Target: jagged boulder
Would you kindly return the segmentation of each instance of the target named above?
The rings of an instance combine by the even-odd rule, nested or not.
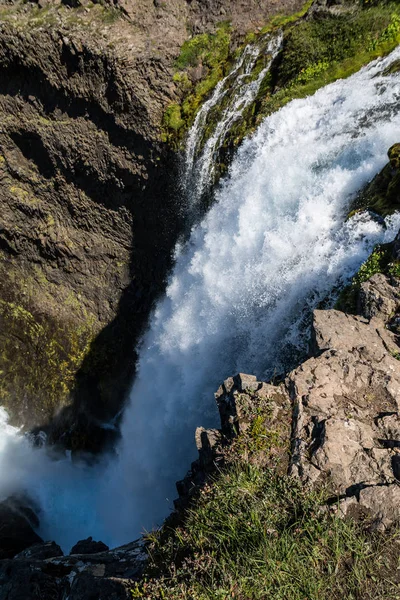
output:
[[[100,600],[127,600],[131,598],[131,589],[134,583],[142,574],[147,555],[143,541],[139,540],[113,550],[91,554],[83,554],[45,558],[38,555],[34,556],[20,555],[11,560],[0,560],[0,600],[40,599],[49,600],[61,600],[67,597],[71,600],[86,600],[91,597]]]
[[[376,317],[386,322],[392,319],[400,305],[400,289],[397,280],[390,281],[388,277],[381,273],[377,273],[368,280],[360,285],[360,289],[358,293],[358,302],[357,310],[358,314],[369,320],[374,317]]]
[[[19,559],[42,560],[53,558],[62,557],[64,554],[60,546],[53,541],[36,544],[17,554],[14,558]]]
[[[377,274],[359,287],[357,303],[361,317],[335,310],[314,310],[311,335],[311,357],[290,373],[282,384],[276,385],[258,381],[255,376],[241,373],[224,381],[215,395],[221,418],[221,430],[196,430],[196,441],[200,456],[183,481],[178,483],[180,498],[176,506],[184,505],[215,469],[239,452],[248,460],[268,465],[282,464],[290,474],[301,479],[305,486],[326,487],[333,499],[340,498],[344,515],[350,513],[366,516],[376,527],[383,529],[400,521],[400,353],[397,322],[400,314],[400,287],[397,278]],[[264,453],[268,441],[268,454]]]
[[[71,555],[76,554],[93,554],[101,552],[108,551],[109,547],[101,541],[94,541],[92,537],[87,538],[76,543],[73,547],[70,552]]]
[[[309,485],[327,485],[334,495],[353,498],[351,504],[357,503],[369,516],[383,527],[399,520],[398,495],[398,482],[400,478],[400,375],[399,348],[394,334],[385,327],[388,303],[393,302],[392,309],[397,310],[396,288],[392,296],[384,303],[374,302],[373,317],[369,320],[335,311],[314,311],[313,329],[315,349],[321,355],[309,359],[288,376],[286,383],[294,407],[293,426],[293,448],[291,471]],[[380,278],[375,278],[366,288],[366,299],[385,283]],[[367,307],[371,310],[371,303],[367,301]]]

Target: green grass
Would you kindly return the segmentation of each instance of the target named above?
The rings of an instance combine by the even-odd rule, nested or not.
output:
[[[372,534],[362,525],[352,521],[341,519],[331,512],[319,510],[324,495],[306,491],[296,479],[277,475],[274,471],[249,465],[239,461],[217,476],[213,482],[204,488],[194,504],[188,511],[182,524],[175,526],[165,526],[162,531],[150,536],[150,561],[146,577],[132,589],[132,598],[211,600],[217,599],[300,600],[400,599],[400,592],[397,581],[398,553],[396,546],[400,540],[398,532],[383,536]]]
[[[312,5],[315,0],[307,0],[299,11],[290,15],[281,14],[275,15],[265,27],[261,30],[261,34],[265,34],[278,28],[284,27],[295,22],[304,17]]]
[[[184,99],[181,105],[171,104],[165,112],[163,120],[163,140],[175,143],[179,138],[178,132],[189,127],[192,122],[197,111],[203,101],[229,69],[230,65],[230,54],[229,50],[231,38],[231,28],[228,22],[219,23],[215,34],[202,34],[194,36],[183,44],[180,54],[175,63],[176,72],[174,76],[174,80],[184,93]],[[193,84],[187,74],[187,70],[201,65],[207,74],[197,84]]]
[[[393,243],[377,245],[369,257],[361,266],[359,270],[353,278],[350,284],[342,290],[335,305],[336,309],[353,314],[357,313],[357,302],[358,292],[362,283],[371,278],[374,274],[381,273],[400,278],[400,264],[393,259],[392,251]]]
[[[381,3],[376,6],[360,9],[349,15],[330,16],[322,18],[301,21],[288,29],[285,35],[283,50],[280,57],[280,61],[264,81],[254,105],[248,109],[242,120],[232,128],[230,137],[226,141],[226,145],[238,145],[245,135],[254,130],[265,117],[279,109],[295,98],[303,98],[313,94],[320,88],[339,79],[348,77],[369,62],[392,51],[400,42],[400,7],[398,3]]]

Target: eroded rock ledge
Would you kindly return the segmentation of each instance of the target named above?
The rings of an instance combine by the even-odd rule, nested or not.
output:
[[[178,483],[179,499],[176,506],[183,506],[214,469],[230,456],[226,451],[234,439],[247,431],[256,418],[265,415],[263,425],[266,432],[273,432],[277,439],[265,460],[270,464],[279,461],[281,468],[302,481],[306,486],[327,487],[335,503],[340,498],[343,511],[361,512],[373,520],[376,527],[384,529],[400,521],[400,376],[398,324],[400,305],[399,280],[378,273],[362,285],[359,294],[360,316],[349,315],[336,310],[314,310],[312,329],[312,357],[288,374],[284,382],[276,386],[257,381],[255,376],[240,374],[225,381],[216,394],[221,417],[221,430],[197,429],[196,436],[199,457],[184,480]],[[259,461],[261,453],[255,452]]]

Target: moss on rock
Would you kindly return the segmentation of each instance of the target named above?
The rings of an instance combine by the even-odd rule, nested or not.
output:
[[[170,105],[166,110],[163,121],[163,140],[175,144],[181,139],[183,131],[187,130],[193,122],[196,113],[202,102],[226,73],[230,65],[230,58],[231,28],[229,22],[223,22],[218,25],[215,33],[211,34],[206,33],[197,35],[184,42],[179,56],[175,62],[175,70],[174,80],[177,84],[184,98],[181,105],[175,103]]]
[[[400,144],[395,144],[388,151],[389,162],[380,173],[378,173],[370,183],[360,193],[353,204],[350,216],[355,212],[369,209],[382,216],[387,216],[400,208]]]
[[[10,278],[2,268],[2,292],[0,302],[0,331],[1,341],[0,364],[0,405],[5,406],[11,415],[11,422],[19,423],[23,422],[27,428],[48,422],[56,412],[70,401],[77,372],[80,368],[98,329],[96,317],[86,312],[77,299],[66,298],[64,303],[65,313],[56,315],[55,301],[51,295],[51,290],[46,295],[42,272],[40,280],[41,298],[36,298],[37,278],[32,277]],[[46,282],[49,289],[51,283]]]
[[[393,251],[393,243],[377,245],[366,261],[361,266],[357,273],[353,277],[351,283],[341,291],[335,304],[335,308],[344,312],[352,314],[357,314],[357,304],[358,294],[362,283],[366,281],[376,274],[381,273],[399,278],[400,276],[400,262],[394,258]]]
[[[390,164],[393,169],[395,169],[399,170],[400,168],[400,144],[398,143],[399,144],[395,144],[389,149],[388,154]]]

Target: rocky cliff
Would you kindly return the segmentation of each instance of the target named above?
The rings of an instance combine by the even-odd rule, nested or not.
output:
[[[302,4],[299,0],[272,2],[141,1],[128,0],[114,4],[85,2],[3,2],[0,6],[0,106],[2,126],[0,141],[0,197],[2,218],[0,232],[0,325],[1,335],[0,374],[0,403],[9,409],[13,422],[27,427],[44,426],[58,413],[57,421],[48,430],[51,442],[61,439],[67,447],[97,449],[104,443],[104,430],[96,426],[118,414],[133,374],[135,362],[134,348],[171,265],[171,253],[182,226],[183,215],[177,187],[177,157],[167,144],[161,142],[161,128],[166,108],[181,98],[183,91],[173,80],[173,66],[183,42],[194,33],[213,32],[220,21],[229,20],[239,36],[262,25],[275,11],[291,11]]]

